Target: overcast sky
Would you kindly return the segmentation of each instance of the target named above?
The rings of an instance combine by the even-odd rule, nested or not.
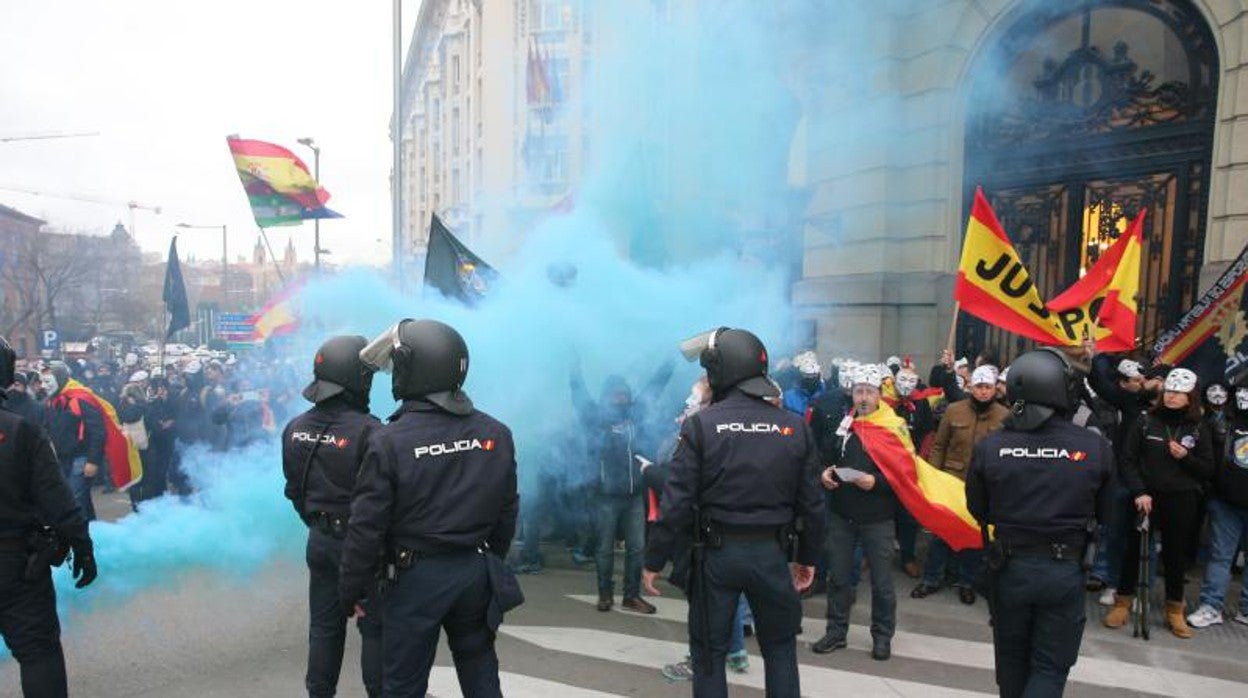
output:
[[[389,258],[390,223],[388,122],[391,109],[391,3],[384,0],[218,0],[214,2],[174,2],[167,0],[19,0],[2,4],[0,26],[0,137],[50,132],[99,131],[95,138],[0,143],[0,186],[119,201],[107,206],[0,190],[0,202],[46,220],[54,227],[107,232],[118,220],[129,226],[128,200],[163,208],[159,216],[140,209],[136,217],[139,244],[147,251],[165,250],[176,222],[229,226],[230,261],[239,253],[250,254],[258,233],[224,141],[227,134],[274,141],[292,148],[312,166],[311,152],[295,143],[297,138],[311,135],[322,148],[321,182],[333,194],[329,205],[347,218],[322,222],[322,247],[331,249],[336,262],[381,262]],[[220,258],[221,234],[211,231],[183,231],[178,245],[184,256]],[[313,227],[310,221],[299,226],[268,229],[278,255],[292,236],[302,259],[311,260]],[[421,0],[404,0],[405,42],[409,37]]]

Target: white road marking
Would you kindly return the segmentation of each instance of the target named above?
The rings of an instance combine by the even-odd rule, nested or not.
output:
[[[1127,662],[1081,655],[1070,673],[1069,681],[1086,684],[1182,698],[1206,698],[1210,696],[1248,695],[1248,684]],[[897,631],[892,642],[893,656],[910,658],[991,671],[995,664],[993,646],[987,643],[923,634]],[[647,597],[659,610],[653,617],[679,623],[687,623],[687,603],[679,598]],[[822,637],[825,627],[824,619],[803,618],[803,636],[810,638]],[[866,626],[850,625],[850,637],[857,635],[869,638],[870,632]],[[596,597],[587,595],[569,595],[570,599],[589,604],[597,603]]]
[[[500,629],[500,633],[549,650],[649,668],[658,672],[662,666],[673,662],[687,653],[687,644],[587,628],[535,626],[510,626],[505,624]],[[823,667],[800,664],[799,668],[804,695],[814,698],[843,698],[849,694],[858,698],[987,698],[993,694],[962,690]],[[751,655],[751,670],[744,674],[728,672],[728,684],[763,689],[765,685],[761,657]]]
[[[619,694],[615,694],[580,688],[566,684],[508,672],[500,672],[500,680],[503,694],[509,698],[621,698]],[[440,698],[462,698],[457,676],[453,667],[435,666],[431,671],[428,688],[430,695]]]

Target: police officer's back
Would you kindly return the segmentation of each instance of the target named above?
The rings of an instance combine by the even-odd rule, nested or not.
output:
[[[360,360],[359,352],[368,344],[364,337],[339,336],[327,340],[317,352],[313,364],[314,380],[302,393],[315,406],[288,422],[282,435],[283,467],[286,480],[285,494],[309,529],[306,557],[309,568],[310,630],[306,687],[311,697],[335,695],[343,657],[347,619],[341,611],[338,594],[339,569],[352,495],[369,436],[381,423],[367,411],[373,371]],[[381,631],[379,618],[368,616],[360,619],[363,682],[369,697],[381,694]]]
[[[684,422],[664,492],[660,518],[653,530],[646,557],[646,587],[653,594],[656,575],[675,552],[680,538],[692,535],[696,525],[704,554],[695,563],[686,591],[691,600],[690,633],[695,695],[724,696],[728,694],[724,672],[731,620],[743,592],[754,612],[758,641],[765,661],[769,695],[799,695],[795,637],[802,617],[798,588],[809,586],[823,539],[823,499],[817,482],[819,459],[814,439],[801,417],[768,404],[763,398],[779,396],[767,377],[767,353],[762,343],[748,331],[724,328],[712,333],[701,359],[714,394],[714,403]],[[790,570],[787,547],[794,544],[799,566]]]
[[[1052,349],[1028,352],[1011,365],[1006,392],[1012,412],[1003,429],[986,437],[974,449],[966,481],[968,509],[982,525],[995,525],[995,538],[988,555],[993,582],[994,636],[997,682],[1002,696],[1060,696],[1069,671],[1077,658],[1085,621],[1084,558],[1097,522],[1109,511],[1109,483],[1113,472],[1112,448],[1106,438],[1068,422],[1077,396],[1078,378],[1064,357]]]
[[[22,692],[28,696],[66,696],[67,683],[54,590],[49,564],[59,564],[68,548],[73,550],[73,566],[78,588],[86,587],[97,575],[87,524],[60,471],[51,442],[38,426],[0,407],[0,634],[21,666]],[[0,337],[0,386],[12,383],[16,356],[6,339]]]
[[[491,602],[491,569],[497,572],[514,536],[518,503],[514,446],[509,428],[476,408],[461,389],[468,370],[468,351],[463,339],[453,328],[438,322],[404,320],[369,346],[366,361],[376,346],[392,351],[394,396],[403,403],[388,423],[372,435],[354,494],[340,577],[340,598],[345,605],[354,605],[366,595],[379,555],[387,555],[398,574],[384,600],[384,692],[386,696],[424,696],[441,628],[445,627],[464,696],[501,696],[493,629],[487,616]]]

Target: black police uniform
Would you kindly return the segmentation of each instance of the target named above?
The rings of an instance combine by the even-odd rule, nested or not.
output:
[[[384,601],[384,695],[391,697],[424,696],[440,633],[445,627],[463,694],[470,698],[501,695],[493,632],[486,619],[491,597],[485,554],[505,557],[515,532],[518,502],[514,446],[510,429],[490,416],[474,409],[461,416],[423,399],[409,399],[371,438],[355,490],[340,576],[340,598],[347,604],[364,597],[381,554],[389,555],[399,571]]]
[[[1004,561],[1004,568],[993,572],[993,610],[997,684],[1003,697],[1027,696],[1033,698],[1061,695],[1069,672],[1077,658],[1086,619],[1084,556],[1090,530],[1109,513],[1114,462],[1110,443],[1099,435],[1055,415],[1033,431],[1012,430],[1008,419],[1005,428],[986,437],[974,448],[966,480],[967,508],[981,525],[995,524],[994,550],[989,552],[991,568]]]
[[[31,564],[31,534],[44,526],[50,526],[63,540],[74,546],[76,577],[81,565],[89,564],[90,571],[78,584],[84,586],[94,579],[95,573],[87,524],[62,475],[50,441],[37,426],[0,407],[0,635],[20,665],[23,694],[28,697],[53,698],[67,695],[67,682],[54,589],[50,569],[46,563]]]
[[[351,498],[370,434],[382,424],[344,393],[323,401],[291,421],[283,431],[283,467],[286,479],[285,496],[291,500],[296,511],[309,527],[306,555],[310,575],[309,590],[310,629],[306,686],[310,697],[334,696],[339,678],[346,636],[346,620],[339,602],[339,569],[350,510]],[[361,666],[368,696],[381,696],[382,655],[380,618],[375,612],[359,619],[358,628],[362,638]]]
[[[799,696],[796,638],[801,618],[800,598],[792,582],[784,532],[797,531],[797,562],[813,567],[821,550],[824,526],[823,497],[818,481],[819,457],[814,439],[802,418],[733,388],[724,397],[685,421],[662,498],[661,515],[653,528],[646,556],[646,569],[658,572],[673,555],[682,537],[688,537],[695,527],[695,509],[700,503],[701,519],[710,527],[703,571],[695,570],[688,591],[690,598],[689,624],[695,696],[727,696],[725,661],[738,599],[744,593],[754,614],[757,637],[766,665],[768,695]]]

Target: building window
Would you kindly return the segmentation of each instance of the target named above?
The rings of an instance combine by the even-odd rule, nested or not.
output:
[[[460,148],[460,109],[456,106],[452,111],[451,125],[452,155],[458,155]]]
[[[532,0],[531,20],[533,29],[540,32],[551,31],[559,31],[565,29],[570,22],[571,9],[564,0]]]
[[[1034,2],[974,70],[966,143],[965,211],[969,209],[975,187],[982,186],[1044,298],[1052,298],[1078,279],[1117,238],[1138,211],[1147,210],[1138,310],[1137,342],[1148,345],[1195,301],[1203,250],[1218,74],[1216,48],[1208,26],[1189,0],[1104,0],[1077,4]],[[988,345],[1008,359],[1029,346],[1020,338],[972,320],[960,323],[960,348],[972,352]]]
[[[452,56],[451,63],[452,85],[452,90],[453,94],[458,94],[460,90],[461,80],[461,67],[460,56],[457,54]]]

